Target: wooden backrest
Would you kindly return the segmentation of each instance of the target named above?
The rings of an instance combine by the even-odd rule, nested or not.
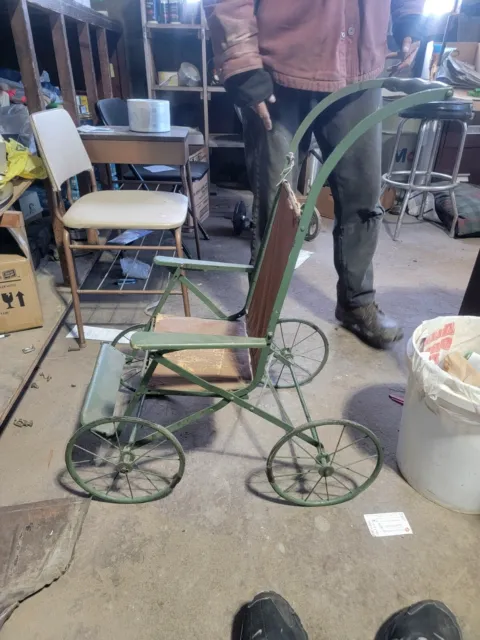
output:
[[[274,311],[280,312],[292,275],[285,277],[285,270],[293,249],[301,214],[300,208],[293,192],[287,183],[282,183],[278,202],[263,251],[256,281],[247,312],[247,327],[248,335],[252,337],[266,337],[269,324]],[[256,372],[260,350],[251,350],[251,357],[254,374]],[[295,261],[300,249],[298,248]]]

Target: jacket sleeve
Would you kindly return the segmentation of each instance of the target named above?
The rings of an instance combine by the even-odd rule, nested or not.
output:
[[[409,36],[414,40],[421,40],[424,22],[423,11],[426,0],[391,0],[392,28],[394,38],[400,47],[404,38]]]
[[[262,60],[258,49],[258,31],[256,18],[254,12],[254,0],[204,0],[204,9],[210,30],[216,65],[224,81],[230,77],[243,72],[263,68]]]

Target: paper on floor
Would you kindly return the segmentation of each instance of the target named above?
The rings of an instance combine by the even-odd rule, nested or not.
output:
[[[126,245],[151,233],[151,230],[143,230],[131,229],[123,232],[117,236],[108,240],[108,243]]]
[[[173,166],[161,165],[149,165],[142,167],[146,170],[152,173],[156,173],[168,171],[172,170],[175,168]]]
[[[368,514],[363,514],[370,532],[372,536],[377,537],[414,534],[405,515],[403,512],[390,512],[392,513]]]
[[[301,249],[295,265],[295,269],[299,268],[312,254],[313,256],[313,252]]]
[[[85,338],[88,340],[96,340],[104,342],[112,342],[121,331],[117,329],[113,328],[91,326],[85,325],[84,328]],[[66,337],[77,339],[78,337],[78,332],[77,325],[76,324]],[[127,334],[120,341],[121,344],[128,344],[131,336],[133,332]]]

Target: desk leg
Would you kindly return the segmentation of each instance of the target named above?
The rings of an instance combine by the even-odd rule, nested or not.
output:
[[[459,313],[461,315],[467,315],[480,316],[480,250],[470,278]]]
[[[79,190],[80,196],[86,195],[86,194],[91,192],[91,188],[90,179],[89,175],[85,171],[77,176]],[[99,244],[98,230],[92,229],[87,229],[87,240],[89,244]]]
[[[193,189],[193,185],[189,163],[187,161],[187,164],[180,167],[183,188],[185,193],[189,199],[190,207],[193,223],[197,255],[197,259],[201,260],[201,255],[199,237],[199,233],[197,213]]]

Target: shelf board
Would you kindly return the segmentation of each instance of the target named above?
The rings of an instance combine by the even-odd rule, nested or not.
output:
[[[203,87],[199,86],[194,87],[182,86],[155,85],[152,88],[156,91],[161,91],[184,92],[195,92],[199,93],[203,92]]]
[[[241,134],[217,134],[211,133],[209,137],[209,148],[243,148],[244,144],[243,139]]]
[[[208,86],[208,91],[212,93],[225,93],[226,91],[225,87],[223,86]]]
[[[202,24],[182,24],[184,23],[166,24],[160,23],[148,22],[146,26],[150,29],[155,30],[202,30]]]

